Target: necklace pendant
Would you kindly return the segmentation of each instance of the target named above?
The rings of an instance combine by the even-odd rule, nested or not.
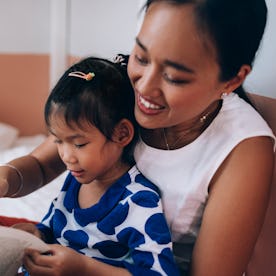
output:
[[[201,117],[200,120],[201,123],[204,123],[205,119],[206,121],[207,115],[206,117],[205,115]]]
[[[162,130],[163,130],[163,135],[166,148],[166,150],[170,150],[170,146],[169,146],[165,131],[164,127]]]

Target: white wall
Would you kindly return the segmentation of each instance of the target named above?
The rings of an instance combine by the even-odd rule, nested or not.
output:
[[[66,48],[70,55],[78,56],[97,55],[109,58],[113,57],[117,52],[129,53],[132,47],[137,29],[138,13],[140,7],[144,0],[67,0],[70,6],[68,29],[67,40],[68,44]],[[61,0],[0,0],[0,53],[50,53],[53,37],[50,32],[53,28],[51,20],[51,2]],[[276,98],[276,36],[274,35],[276,30],[276,0],[266,0],[269,11],[268,23],[262,45],[257,57],[254,68],[245,84],[246,89],[252,92]]]
[[[255,92],[256,94],[260,94],[276,98],[276,34],[276,0],[266,0],[268,8],[268,20],[264,36],[260,50],[257,55],[253,69],[247,80],[245,84],[245,88],[249,91]]]
[[[49,0],[0,0],[0,53],[18,53],[16,52],[25,53],[49,53]]]
[[[66,0],[71,10],[68,15],[69,22],[68,25],[68,54],[77,56],[98,55],[105,57],[110,57],[119,52],[130,52],[133,44],[137,23],[137,18],[139,6],[139,0]],[[49,53],[51,49],[51,35],[50,31],[53,31],[51,19],[52,6],[58,4],[54,2],[59,0],[0,0],[0,53]]]
[[[70,41],[70,53],[77,56],[98,55],[102,56],[106,58],[111,58],[118,53],[129,53],[133,46],[137,23],[139,4],[139,0],[75,0],[71,0]]]

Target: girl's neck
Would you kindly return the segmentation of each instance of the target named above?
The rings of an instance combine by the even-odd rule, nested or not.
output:
[[[111,174],[107,175],[102,179],[96,179],[90,183],[88,184],[82,184],[79,191],[78,199],[80,208],[88,208],[98,203],[101,198],[111,186],[127,172],[132,166],[128,164],[121,162],[117,167],[116,173]]]
[[[141,129],[141,136],[144,142],[150,146],[160,149],[168,150],[172,150],[177,149],[189,144],[201,135],[204,131],[212,122],[219,112],[222,106],[222,99],[214,102],[209,106],[200,114],[191,120],[178,125],[166,128],[154,129]]]

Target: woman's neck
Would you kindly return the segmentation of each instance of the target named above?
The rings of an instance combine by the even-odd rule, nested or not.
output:
[[[144,142],[150,146],[160,149],[168,150],[172,150],[177,149],[189,144],[201,135],[204,131],[211,123],[220,111],[222,104],[222,99],[214,102],[210,105],[200,114],[194,118],[188,121],[182,123],[178,125],[165,128],[155,129],[141,129],[141,136]]]

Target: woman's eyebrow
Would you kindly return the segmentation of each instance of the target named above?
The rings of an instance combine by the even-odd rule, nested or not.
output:
[[[177,70],[192,74],[196,73],[194,71],[194,70],[187,66],[183,64],[170,60],[165,60],[164,63],[165,66],[169,66],[175,68]],[[146,52],[148,51],[146,47],[140,40],[137,36],[136,38],[136,43],[140,48]]]
[[[195,74],[195,71],[187,66],[183,64],[173,61],[169,60],[165,60],[164,65],[172,67],[176,69],[177,70],[178,70],[192,74]]]
[[[147,48],[146,48],[144,44],[143,46],[143,44],[137,36],[135,39],[137,45],[145,51],[147,52]]]

